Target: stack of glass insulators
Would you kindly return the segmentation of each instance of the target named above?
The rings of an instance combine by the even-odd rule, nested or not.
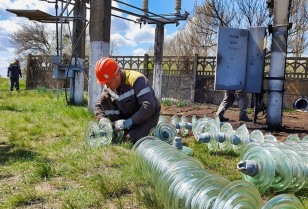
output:
[[[182,136],[186,136],[190,128],[194,136],[197,141],[202,143],[206,143],[208,148],[211,152],[215,152],[219,151],[226,152],[232,151],[240,155],[240,152],[246,144],[254,142],[262,143],[265,141],[278,141],[275,137],[269,134],[263,136],[262,132],[258,130],[253,131],[249,135],[249,132],[245,124],[241,125],[237,130],[233,130],[233,129],[230,123],[221,123],[218,118],[214,119],[208,117],[204,117],[197,119],[195,115],[192,118],[191,123],[188,122],[185,116],[182,116],[180,120],[178,116],[172,116],[170,122],[175,128]]]
[[[182,136],[186,136],[191,128],[192,128],[192,123],[188,122],[187,118],[185,116],[181,116],[181,118],[179,118],[179,117],[175,115],[171,117],[170,123],[176,128],[177,132],[181,134]]]
[[[160,115],[158,123],[156,127],[152,130],[151,131],[149,135],[152,136],[154,136],[170,144],[173,144],[173,147],[182,151],[186,154],[190,156],[194,155],[193,154],[193,150],[190,148],[182,144],[182,138],[177,136],[177,132],[174,126],[168,123],[167,118],[164,116]]]
[[[113,129],[112,122],[107,118],[103,118],[99,121],[98,125],[96,122],[91,121],[86,125],[85,136],[86,142],[89,146],[94,147],[96,147],[108,145],[112,143],[112,141],[118,143],[122,142],[124,134],[124,130],[114,131]]]
[[[302,203],[298,198],[293,195],[289,194],[281,194],[277,196],[276,196],[271,199],[266,203],[263,205],[262,209],[304,209],[304,207]]]
[[[148,136],[141,139],[136,143],[133,149],[135,152],[137,166],[146,178],[150,179],[155,188],[156,195],[161,198],[166,208],[171,209],[179,208],[204,209],[230,209],[238,208],[261,209],[262,205],[262,201],[258,190],[251,183],[242,180],[230,182],[225,178],[221,176],[211,174],[206,170],[201,162],[173,148],[168,144],[152,136]],[[274,197],[268,203],[264,205],[264,209],[271,208],[271,204],[277,208],[286,205],[296,205],[298,209],[304,208],[300,201],[295,196],[289,195],[288,196]]]
[[[238,168],[242,173],[242,178],[252,183],[262,191],[269,189],[279,192],[284,191],[295,192],[303,188],[308,189],[308,147],[307,136],[302,139],[301,141],[297,135],[289,135],[285,142],[274,142],[272,143],[266,142],[262,144],[258,143],[251,143],[244,148],[241,154],[241,160],[238,164]]]
[[[223,152],[227,152],[232,150],[236,153],[240,153],[245,145],[256,140],[260,140],[263,138],[254,137],[254,135],[260,134],[255,132],[250,136],[247,128],[245,124],[244,124],[234,131],[230,123],[220,123],[219,119],[214,119],[206,117],[197,120],[192,127],[193,134],[197,141],[203,143],[207,143],[207,146],[210,152],[217,152],[219,149]],[[257,141],[261,143],[261,141]]]
[[[261,208],[262,202],[259,192],[253,185],[245,181],[237,181],[230,183],[228,180],[221,176],[211,174],[204,168],[202,163],[196,159],[189,156],[173,148],[168,144],[152,136],[148,136],[141,139],[135,144],[134,149],[136,156],[137,167],[141,169],[144,176],[150,179],[155,187],[155,191],[157,196],[161,197],[166,208],[170,209],[181,208],[213,208],[220,209],[235,208],[239,205],[248,208]]]
[[[177,134],[177,132],[175,128],[169,123],[168,122],[166,117],[161,115],[160,115],[158,123],[154,129],[152,129],[149,135],[152,136],[154,136],[170,144],[172,143],[175,138]]]

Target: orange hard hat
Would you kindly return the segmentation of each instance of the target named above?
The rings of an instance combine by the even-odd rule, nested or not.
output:
[[[119,67],[116,61],[110,58],[108,58],[104,57],[97,61],[95,68],[96,78],[97,76],[97,82],[100,84],[105,84],[109,82],[115,75]]]

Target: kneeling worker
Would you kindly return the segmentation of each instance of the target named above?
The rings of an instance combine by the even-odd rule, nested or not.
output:
[[[114,124],[115,130],[125,129],[125,139],[133,142],[134,143],[141,138],[148,135],[151,129],[157,125],[160,112],[160,103],[156,97],[154,92],[147,78],[142,74],[136,71],[120,69],[116,61],[110,58],[102,58],[97,62],[95,67],[97,82],[105,85],[102,93],[98,102],[95,106],[94,111],[96,118],[99,120],[104,117],[109,118]]]

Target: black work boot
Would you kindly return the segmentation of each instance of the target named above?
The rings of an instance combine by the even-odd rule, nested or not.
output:
[[[248,122],[252,122],[252,120],[247,117],[249,116],[246,115],[242,115],[244,116],[240,116],[239,119],[241,121]]]
[[[226,117],[223,116],[219,117],[220,121],[221,122],[225,122],[229,121],[229,118],[224,118]]]

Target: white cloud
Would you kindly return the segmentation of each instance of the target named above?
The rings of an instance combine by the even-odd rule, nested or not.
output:
[[[118,33],[127,32],[125,31],[129,30],[129,25],[127,20],[122,19],[112,16],[111,19],[111,33]]]
[[[44,1],[32,0],[10,0],[1,0],[0,4],[0,8],[1,10],[10,9],[36,9],[41,10],[47,12],[51,12],[55,10],[54,8],[54,4],[48,3]]]
[[[125,33],[125,37],[130,40],[134,41],[137,43],[154,43],[155,32],[155,28],[154,25],[148,25],[150,24],[143,25],[142,24],[140,29],[140,25],[132,22],[129,22],[129,27],[127,31]],[[128,16],[128,18],[132,19],[135,17],[131,16]]]
[[[5,34],[6,38],[7,36],[7,34],[14,32],[20,28],[20,26],[19,26],[14,18],[10,19],[4,20],[0,20],[0,34]]]
[[[7,71],[7,67],[9,66],[10,62],[12,62],[14,58],[14,52],[13,54],[14,49],[12,48],[7,49],[9,50],[3,51],[1,49],[0,54],[0,76],[2,77],[6,77]]]
[[[142,48],[138,48],[134,50],[133,51],[133,56],[141,56],[145,54],[146,52],[146,50]]]
[[[123,16],[123,13],[118,11],[112,10],[112,14],[114,14],[118,16]],[[119,8],[119,6],[117,2],[113,1],[112,2],[112,7]]]
[[[111,40],[113,41],[121,47],[124,46],[136,46],[136,43],[133,41],[126,38],[120,34],[116,33],[118,34],[112,34],[111,36]]]

